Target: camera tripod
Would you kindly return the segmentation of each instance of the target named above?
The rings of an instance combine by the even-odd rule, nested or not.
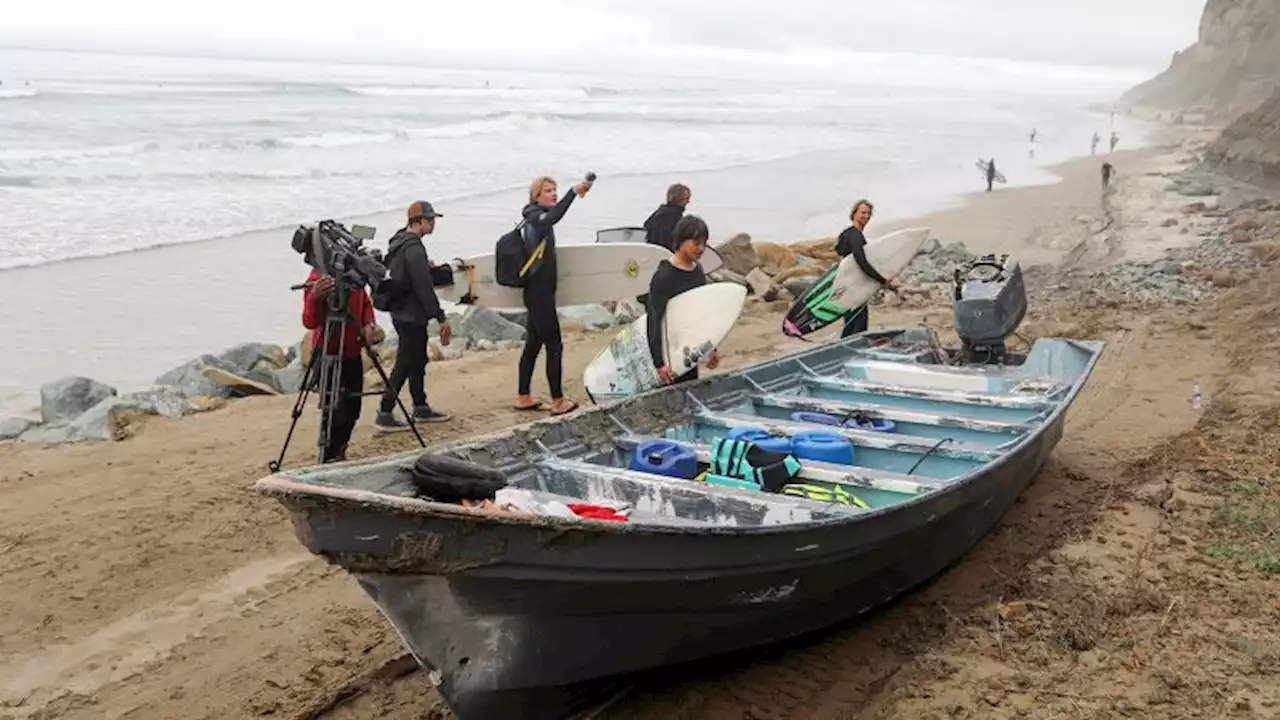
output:
[[[341,380],[345,346],[344,327],[348,323],[358,325],[348,306],[352,283],[340,274],[334,278],[334,286],[329,295],[325,321],[319,344],[312,347],[312,359],[305,372],[297,401],[292,411],[292,420],[278,459],[267,463],[271,472],[278,472],[281,468],[286,451],[313,385],[317,388],[321,417],[317,446],[319,463],[325,463],[336,409],[341,399]],[[390,387],[391,383],[377,355],[368,345],[361,327],[356,334],[358,344],[371,361],[383,382],[384,388]],[[421,447],[426,448],[426,444],[402,401],[398,396],[394,399]],[[382,392],[361,392],[360,397],[378,395]],[[336,351],[330,348],[330,338],[336,338]],[[304,284],[290,288],[296,290],[309,286]]]

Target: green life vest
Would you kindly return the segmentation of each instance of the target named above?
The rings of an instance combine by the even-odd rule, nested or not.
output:
[[[780,492],[787,482],[798,475],[801,469],[799,461],[790,454],[767,451],[748,441],[720,438],[715,441],[712,448],[711,473],[753,482],[768,492]]]

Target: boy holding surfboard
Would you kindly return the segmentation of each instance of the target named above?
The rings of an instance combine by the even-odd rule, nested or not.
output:
[[[709,229],[702,219],[692,214],[680,219],[672,233],[673,256],[669,259],[661,261],[651,281],[648,296],[646,329],[651,356],[660,378],[665,385],[697,379],[699,370],[696,365],[681,377],[674,377],[672,369],[665,363],[664,340],[662,330],[668,303],[677,295],[708,283],[699,261],[709,240]],[[707,356],[707,368],[714,370],[718,365],[721,356],[716,349]]]

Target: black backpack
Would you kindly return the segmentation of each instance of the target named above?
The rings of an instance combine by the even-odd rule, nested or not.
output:
[[[412,280],[404,274],[406,269],[401,258],[404,249],[401,245],[394,256],[387,256],[386,263],[389,271],[388,276],[377,287],[372,290],[371,297],[374,308],[385,313],[401,308],[412,290]]]
[[[529,271],[545,254],[546,244],[545,237],[531,253],[526,252],[523,234],[525,223],[523,219],[515,228],[499,238],[495,245],[494,262],[494,276],[498,284],[506,287],[521,288],[525,286]]]

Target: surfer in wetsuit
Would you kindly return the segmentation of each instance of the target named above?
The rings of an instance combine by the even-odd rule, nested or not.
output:
[[[1097,147],[1101,139],[1099,135],[1095,132],[1092,137],[1091,144],[1091,155],[1096,154]]]
[[[1104,190],[1109,187],[1110,180],[1114,172],[1114,167],[1109,162],[1102,164],[1102,186]]]
[[[672,298],[684,292],[708,283],[699,261],[709,240],[709,230],[705,222],[697,216],[689,215],[680,219],[672,232],[673,257],[661,261],[651,280],[648,296],[646,325],[648,342],[652,360],[664,385],[698,379],[697,365],[677,378],[665,359],[665,339],[662,329],[668,304]],[[719,365],[720,355],[716,349],[707,356],[707,368],[713,370]]]
[[[536,179],[530,184],[529,201],[522,212],[525,221],[523,236],[526,251],[532,257],[539,244],[545,241],[545,252],[531,263],[522,292],[527,315],[527,332],[525,345],[519,362],[517,410],[538,410],[543,405],[531,397],[531,381],[536,360],[542,349],[546,348],[546,371],[551,397],[551,415],[562,415],[575,409],[577,404],[564,398],[562,384],[563,345],[555,298],[557,287],[557,270],[554,225],[560,221],[576,197],[585,195],[593,185],[590,179],[575,184],[565,196],[557,202],[557,185],[554,179],[544,176]]]
[[[850,216],[852,225],[844,230],[838,237],[835,250],[841,258],[852,255],[859,268],[867,277],[893,290],[899,286],[896,278],[884,278],[869,262],[865,254],[866,239],[863,232],[872,217],[874,205],[866,199],[861,199],[853,205]],[[851,309],[845,316],[841,337],[845,338],[866,331],[868,327],[868,304],[864,303],[861,307]]]
[[[993,188],[993,184],[995,180],[996,172],[996,167],[994,159],[993,157],[988,163],[986,172],[987,188],[987,192],[991,192]]]

